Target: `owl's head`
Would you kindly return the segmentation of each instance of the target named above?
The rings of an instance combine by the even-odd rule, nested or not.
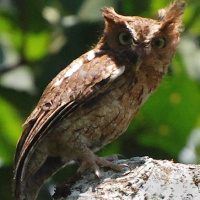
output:
[[[133,55],[140,57],[143,59],[150,58],[160,60],[161,62],[165,62],[165,58],[169,62],[172,58],[176,50],[178,44],[179,38],[179,34],[181,30],[181,25],[184,5],[186,4],[182,1],[176,1],[166,8],[159,11],[159,15],[158,20],[149,19],[136,16],[123,16],[116,13],[113,8],[103,8],[103,16],[105,20],[105,28],[104,35],[101,41],[103,48],[110,50],[118,54],[123,54],[131,59]]]

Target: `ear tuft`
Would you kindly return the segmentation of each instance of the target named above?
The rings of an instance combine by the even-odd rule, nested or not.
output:
[[[178,1],[180,0],[173,2],[171,5],[164,9],[159,10],[159,16],[158,20],[161,21],[165,21],[169,23],[180,23],[181,25],[182,17],[184,12],[184,8],[186,5],[187,4],[183,1]]]
[[[117,16],[118,19],[118,14],[115,12],[114,8],[111,7],[111,8],[104,7],[106,8],[102,8],[102,14],[105,20],[106,19],[108,21],[113,21],[114,22]]]

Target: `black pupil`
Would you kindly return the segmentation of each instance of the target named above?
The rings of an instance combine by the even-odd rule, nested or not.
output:
[[[158,47],[163,47],[161,48],[165,47],[165,39],[164,38],[160,38],[156,40],[155,39],[154,45]]]
[[[125,34],[123,36],[123,41],[125,42],[129,42],[131,37],[129,36],[131,35]]]
[[[161,39],[159,39],[155,41],[155,45],[158,46],[160,46],[162,44]]]

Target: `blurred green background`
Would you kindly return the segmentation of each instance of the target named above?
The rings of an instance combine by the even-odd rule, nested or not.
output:
[[[3,200],[12,200],[11,193],[12,172],[13,159],[17,141],[20,136],[23,129],[22,124],[33,109],[46,86],[55,75],[72,61],[91,48],[99,39],[103,31],[104,24],[101,15],[100,8],[107,6],[113,6],[118,13],[126,15],[136,15],[157,18],[157,10],[168,5],[170,0],[95,0],[0,0],[0,198]],[[178,51],[169,69],[169,73],[164,79],[158,90],[151,96],[138,113],[125,134],[109,145],[101,150],[99,155],[106,155],[119,153],[128,158],[135,156],[143,156],[147,155],[159,159],[173,159],[177,162],[192,163],[199,163],[200,149],[200,55],[200,0],[188,0],[184,20],[185,31],[183,32]],[[53,185],[63,179],[63,177],[72,175],[75,170],[65,169],[59,173],[52,180],[48,182],[50,191],[53,191]],[[40,199],[50,199],[49,194],[49,189],[44,187]]]

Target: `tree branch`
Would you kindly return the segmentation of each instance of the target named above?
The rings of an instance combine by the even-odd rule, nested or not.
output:
[[[187,199],[200,200],[200,165],[187,165],[165,160],[157,160],[147,157],[136,157],[129,160],[119,160],[115,162],[121,164],[127,164],[130,168],[124,168],[123,172],[115,172],[109,169],[102,168],[101,173],[102,178],[100,180],[95,177],[93,173],[88,172],[81,177],[74,177],[61,185],[57,186],[56,191],[53,197],[57,200],[86,200],[88,199],[93,200],[102,199],[100,200],[117,199],[115,200],[146,199],[166,200],[173,199]]]

